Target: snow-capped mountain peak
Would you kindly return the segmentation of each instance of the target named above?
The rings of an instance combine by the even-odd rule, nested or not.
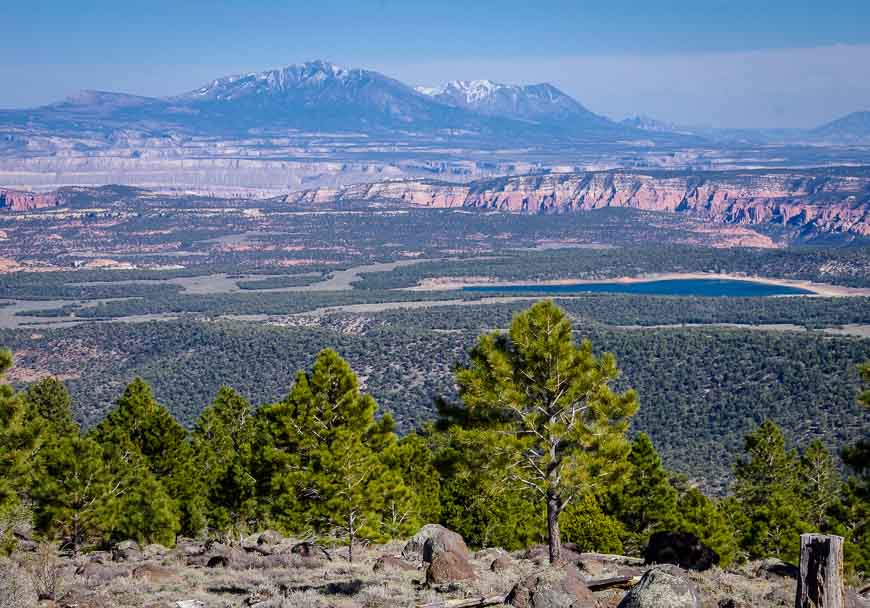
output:
[[[451,81],[440,87],[416,87],[417,91],[445,104],[475,111],[482,114],[536,122],[554,120],[580,120],[591,123],[604,124],[607,120],[592,113],[575,100],[552,85],[546,83],[527,85],[504,84],[485,80],[457,80]]]

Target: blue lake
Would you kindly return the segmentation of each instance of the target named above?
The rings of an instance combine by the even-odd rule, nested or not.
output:
[[[489,285],[467,286],[462,289],[469,292],[570,294],[585,293],[620,293],[644,295],[695,296],[712,297],[755,297],[810,294],[814,292],[800,288],[763,283],[745,280],[721,279],[667,279],[628,283],[613,282],[549,285],[537,285],[533,284],[504,286]]]

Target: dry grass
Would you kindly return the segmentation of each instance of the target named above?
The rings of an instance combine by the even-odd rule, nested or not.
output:
[[[285,568],[234,567],[214,568],[190,566],[175,553],[147,563],[171,567],[166,576],[138,577],[131,573],[141,563],[110,566],[127,569],[122,576],[101,584],[70,573],[87,559],[81,557],[77,563],[67,560],[60,567],[51,553],[29,555],[18,562],[7,560],[0,562],[0,597],[4,608],[34,608],[37,604],[34,577],[21,575],[38,571],[37,585],[57,584],[58,608],[73,605],[82,608],[167,608],[182,600],[198,600],[206,608],[224,608],[250,606],[258,608],[401,608],[441,599],[506,594],[515,583],[542,567],[515,554],[509,557],[509,565],[497,574],[490,571],[494,558],[508,554],[493,550],[475,553],[472,563],[477,575],[476,580],[434,588],[425,587],[425,570],[385,570],[375,573],[372,568],[379,556],[400,554],[402,543],[361,548],[354,563],[347,562],[344,551],[332,551],[332,561],[291,559]],[[736,571],[715,570],[689,574],[702,591],[705,608],[717,608],[720,600],[732,598],[754,608],[790,606],[793,601],[794,580],[756,577],[751,565]],[[598,594],[603,606],[616,607],[623,593],[615,590]]]

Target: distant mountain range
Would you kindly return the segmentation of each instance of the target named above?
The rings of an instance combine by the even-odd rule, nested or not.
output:
[[[817,140],[847,143],[870,143],[870,111],[855,112],[814,129],[810,134]]]
[[[579,126],[591,128],[610,128],[614,126],[613,122],[590,111],[581,104],[557,88],[547,83],[528,85],[515,85],[498,83],[488,80],[454,80],[438,88],[416,87],[417,91],[447,105],[472,111],[485,115],[545,124],[564,123],[573,126]]]
[[[870,144],[870,110],[853,113],[813,129],[748,129],[720,128],[680,125],[641,115],[629,117],[618,123],[625,127],[655,133],[667,133],[683,135],[692,135],[716,141],[731,142],[737,141],[766,142],[796,142],[846,144]]]
[[[686,127],[640,116],[616,122],[595,113],[551,84],[514,85],[484,80],[456,80],[435,88],[410,86],[374,71],[343,68],[325,61],[314,61],[281,69],[220,78],[193,91],[171,97],[157,98],[90,90],[56,103],[26,110],[0,110],[0,155],[5,147],[20,154],[16,136],[86,136],[102,143],[132,129],[160,136],[182,133],[224,137],[270,135],[291,130],[316,134],[346,132],[389,138],[464,138],[474,144],[489,140],[499,144],[570,141],[611,143],[620,142],[655,142],[685,145],[715,141],[857,143],[870,143],[870,112],[859,112],[810,131],[730,130]]]
[[[454,81],[438,89],[414,88],[379,73],[361,69],[347,69],[325,61],[314,61],[280,69],[221,78],[193,91],[164,99],[90,90],[56,103],[27,110],[0,110],[0,127],[23,127],[65,131],[89,130],[100,132],[119,128],[168,129],[226,133],[289,129],[308,131],[396,132],[404,135],[433,132],[451,136],[602,137],[649,137],[645,133],[595,114],[551,84],[521,85],[500,84],[489,81]]]

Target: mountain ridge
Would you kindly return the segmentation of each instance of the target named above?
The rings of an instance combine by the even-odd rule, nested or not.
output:
[[[592,135],[647,136],[589,111],[583,105],[551,85],[505,85],[482,81],[453,81],[474,82],[477,89],[492,83],[492,96],[466,97],[461,104],[455,96],[426,94],[379,72],[357,68],[346,68],[321,59],[282,68],[220,77],[185,93],[164,97],[152,97],[89,89],[57,102],[27,110],[0,110],[0,126],[36,126],[48,129],[91,129],[96,131],[124,127],[186,129],[197,132],[246,131],[268,129],[293,129],[316,132],[326,130],[374,132],[429,132],[455,136],[544,138]]]

